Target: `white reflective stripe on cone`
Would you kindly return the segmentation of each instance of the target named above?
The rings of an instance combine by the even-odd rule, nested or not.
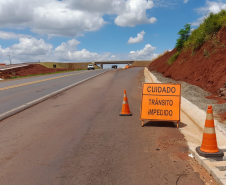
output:
[[[126,97],[126,94],[124,94],[124,97]]]
[[[213,127],[205,127],[204,129],[204,133],[209,134],[214,134],[215,132],[215,128]]]
[[[211,113],[207,113],[206,120],[213,120],[213,114]]]
[[[127,101],[123,101],[123,104],[127,104]]]

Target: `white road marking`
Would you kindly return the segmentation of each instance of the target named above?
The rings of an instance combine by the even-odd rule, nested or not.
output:
[[[39,103],[46,100],[47,99],[60,93],[73,87],[74,86],[75,86],[90,79],[102,74],[106,72],[107,72],[109,71],[104,71],[104,72],[97,74],[93,76],[92,76],[80,81],[68,86],[54,92],[37,99],[33,101],[27,103],[16,108],[12,109],[11,110],[4,113],[0,114],[0,121],[1,121],[6,118],[11,116],[26,109]]]

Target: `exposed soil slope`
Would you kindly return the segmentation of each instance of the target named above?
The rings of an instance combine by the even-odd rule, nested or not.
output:
[[[226,26],[217,33],[215,37],[208,41],[197,51],[195,53],[190,50],[188,51],[183,51],[172,65],[169,65],[166,63],[168,60],[176,51],[175,49],[152,62],[149,66],[149,71],[154,70],[161,73],[166,77],[172,78],[177,81],[184,81],[191,84],[198,86],[207,91],[215,95],[219,95],[220,91],[219,92],[220,88],[223,88],[226,82]]]
[[[30,64],[30,65],[18,68],[10,69],[2,71],[0,71],[0,78],[4,79],[8,79],[14,77],[20,77],[24,76],[33,75],[44,73],[53,73],[59,71],[67,71],[70,69],[63,69],[55,68],[57,69],[49,68],[48,68],[42,65],[36,64]],[[70,70],[72,70],[71,68]],[[76,70],[75,68],[74,70]]]

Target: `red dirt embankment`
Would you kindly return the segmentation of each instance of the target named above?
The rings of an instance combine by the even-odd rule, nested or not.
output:
[[[18,68],[10,69],[2,71],[0,71],[0,78],[4,79],[8,79],[14,77],[20,77],[24,76],[33,75],[48,73],[53,73],[59,71],[67,71],[70,69],[65,69],[55,68],[57,69],[52,68],[48,68],[42,65],[36,64],[30,64],[30,65]],[[75,70],[77,69],[72,69]]]
[[[220,88],[224,88],[224,84],[226,83],[226,27],[223,27],[216,35],[216,36],[204,43],[204,45],[197,51],[195,53],[190,50],[188,51],[183,51],[172,65],[169,65],[166,63],[168,60],[176,51],[175,49],[152,62],[149,66],[149,71],[154,70],[161,73],[166,77],[172,78],[177,81],[184,81],[191,84],[198,86],[207,91],[215,95],[220,95]]]

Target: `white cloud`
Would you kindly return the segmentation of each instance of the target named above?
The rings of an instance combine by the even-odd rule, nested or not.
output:
[[[35,61],[38,62],[39,60],[44,61],[66,62],[65,61],[81,62],[97,60],[102,60],[108,58],[111,54],[112,53],[107,53],[99,54],[94,52],[90,52],[85,49],[83,49],[79,51],[77,50],[77,46],[80,42],[75,39],[72,39],[65,43],[64,42],[54,50],[53,51],[53,47],[51,44],[45,43],[43,39],[38,40],[35,38],[21,38],[18,43],[4,49],[0,46],[0,53],[1,59],[0,57],[1,62],[4,61],[9,64],[7,54],[11,54],[12,63],[18,63]]]
[[[193,26],[198,26],[203,22],[206,17],[206,16],[206,15],[199,18],[195,21],[190,24]]]
[[[99,13],[92,13],[84,11],[78,10],[74,10],[67,8],[67,1],[45,0],[38,0],[40,1],[32,0],[0,0],[0,27],[20,28],[24,28],[28,27],[32,29],[32,31],[41,34],[47,34],[50,36],[69,36],[73,37],[76,36],[81,35],[85,32],[90,31],[95,31],[99,29],[106,23],[102,17]]]
[[[184,3],[186,3],[190,0],[184,0]]]
[[[124,9],[126,5],[126,1],[124,0],[68,0],[69,4],[67,7],[71,9],[78,10],[80,10],[90,12],[102,13],[105,14],[105,13],[110,14],[116,14],[120,13]]]
[[[155,56],[154,51],[157,47],[153,47],[148,43],[143,49],[135,51],[131,51],[130,53],[112,53],[108,52],[104,53],[98,53],[89,51],[84,48],[80,50],[76,49],[80,42],[76,39],[72,39],[68,41],[63,43],[54,49],[51,44],[45,43],[43,39],[29,38],[20,38],[19,43],[3,49],[0,45],[0,63],[4,62],[9,64],[8,54],[11,54],[12,63],[35,62],[41,61],[65,62],[83,62],[100,61],[123,60],[150,60]]]
[[[226,9],[226,4],[222,3],[222,1],[215,2],[206,0],[206,5],[203,7],[201,7],[194,10],[198,11],[196,12],[202,15],[202,17],[201,17],[197,20],[191,23],[192,26],[199,26],[203,21],[209,13],[215,13],[213,14],[219,13],[222,9]]]
[[[120,14],[116,17],[115,22],[116,25],[124,27],[127,26],[133,27],[139,24],[147,24],[154,23],[158,20],[155,17],[147,18],[146,11],[147,9],[151,9],[154,5],[153,1],[139,0],[127,0],[125,10]]]
[[[75,39],[71,39],[73,40],[69,40],[67,43],[63,42],[60,46],[56,47],[55,51],[58,52],[69,52],[67,51],[73,52],[77,50],[77,47],[80,42]]]
[[[72,10],[63,8],[62,5],[58,5],[54,7],[53,8],[54,4],[53,6],[40,7],[36,9],[35,13],[36,17],[34,20],[34,25],[35,25],[32,29],[32,31],[42,34],[44,34],[48,33],[49,36],[68,36],[72,37],[79,36],[83,35],[84,32],[87,32],[99,30],[100,28],[106,24],[106,23],[102,17],[97,13],[93,13],[85,12],[78,10]]]
[[[128,41],[129,44],[141,42],[143,41],[143,38],[145,33],[146,32],[142,31],[136,35],[138,36],[134,38],[130,37]]]
[[[96,13],[85,12],[85,11],[67,9],[66,6],[65,1],[61,2],[62,1],[55,1],[51,3],[50,3],[45,6],[35,8],[35,14],[34,12],[35,17],[33,21],[34,22],[34,26],[32,29],[32,31],[42,34],[44,34],[48,33],[49,36],[68,36],[73,37],[83,35],[84,32],[95,31],[100,29],[106,23],[103,19],[100,14]]]
[[[220,12],[221,9],[224,9],[226,4],[224,4],[221,2],[215,2],[209,1],[207,0],[206,3],[207,4],[203,7],[202,7],[195,9],[197,12],[204,15],[204,14],[213,13],[215,14]]]
[[[157,19],[153,17],[147,19],[146,10],[151,9],[154,5],[153,1],[147,0],[76,0],[66,0],[62,1],[54,0],[5,0],[0,0],[0,28],[20,28],[18,29],[30,28],[32,32],[40,34],[46,34],[50,37],[55,36],[61,36],[74,37],[83,35],[86,32],[96,31],[103,27],[107,22],[103,18],[104,15],[116,15],[115,24],[119,26],[134,26],[140,24],[145,24],[154,23]]]
[[[3,39],[14,39],[25,38],[29,38],[32,36],[28,35],[20,34],[16,34],[12,32],[10,32],[0,31],[0,38]]]
[[[52,51],[53,46],[50,44],[45,43],[43,39],[38,40],[35,38],[20,38],[19,41],[20,42],[19,44],[15,44],[5,49],[3,49],[3,52],[6,53],[16,55],[45,55]]]
[[[91,61],[95,60],[99,60],[105,56],[109,56],[111,54],[106,55],[106,54],[102,56],[97,53],[88,51],[85,49],[83,49],[79,51],[73,51],[75,52],[68,51],[63,54],[57,53],[54,54],[54,59],[55,57],[57,61],[65,61],[82,62]]]
[[[85,49],[83,49],[80,51],[70,52],[70,50],[67,54],[67,56],[69,60],[77,59],[79,58],[82,62],[84,59],[97,58],[98,58],[99,55],[96,53],[90,52]]]
[[[9,47],[5,48],[0,47],[1,62],[9,63],[8,61],[8,57],[7,55],[11,54],[12,63],[17,63],[37,61],[42,60],[42,61],[48,59],[48,56],[51,54],[53,46],[50,44],[45,43],[43,39],[36,40],[38,39],[35,38],[20,38],[18,44],[15,44]]]
[[[97,53],[88,51],[85,49],[83,49],[79,51],[77,49],[78,44],[80,43],[79,41],[75,39],[70,39],[72,40],[67,41],[67,43],[63,42],[60,46],[56,47],[56,48],[53,53],[53,58],[57,61],[68,61],[81,62],[97,60],[101,60],[103,58],[109,57],[110,55],[110,53],[104,53],[101,55]]]
[[[191,28],[190,31],[192,32],[196,29],[193,28]]]
[[[152,59],[154,59],[158,57],[159,55],[160,54],[156,54],[154,53],[152,57]]]
[[[12,27],[12,26],[19,27],[23,25],[25,25],[33,19],[33,14],[32,10],[33,10],[32,0],[29,3],[29,0],[15,1],[17,0],[1,0],[0,3],[0,24],[1,26]]]
[[[218,5],[214,5],[209,8],[210,12],[215,13],[213,14],[219,13],[221,9],[220,8]]]
[[[143,49],[135,51],[130,51],[129,57],[132,59],[143,60],[151,60],[153,58],[154,50],[157,48],[155,47],[154,47],[149,44],[147,44]]]

